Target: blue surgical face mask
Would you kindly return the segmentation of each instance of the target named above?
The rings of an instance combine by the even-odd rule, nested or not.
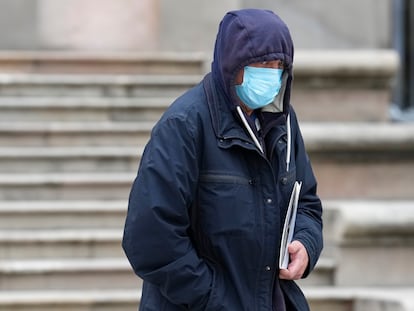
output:
[[[236,85],[235,89],[237,94],[244,104],[248,106],[251,109],[257,109],[265,106],[274,101],[275,98],[278,94],[282,84],[282,79],[283,69],[256,67],[246,66],[244,69],[243,83],[240,85]]]

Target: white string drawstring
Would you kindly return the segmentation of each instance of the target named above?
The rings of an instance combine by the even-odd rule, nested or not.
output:
[[[237,106],[236,108],[239,115],[244,125],[252,139],[257,147],[261,152],[262,153],[264,153],[263,149],[251,128],[247,121],[245,116],[243,112],[240,107],[241,106]]]
[[[237,106],[236,108],[239,115],[244,125],[256,146],[261,152],[262,153],[264,153],[263,149],[256,136],[252,130],[246,119],[246,118],[240,106]],[[287,119],[286,128],[287,126],[287,143],[286,164],[286,169],[287,173],[289,171],[291,152],[291,127],[290,114],[288,114]]]
[[[287,146],[286,163],[286,167],[287,173],[289,170],[290,161],[291,149],[291,129],[290,114],[288,114],[287,117],[287,126],[286,124],[287,130]]]

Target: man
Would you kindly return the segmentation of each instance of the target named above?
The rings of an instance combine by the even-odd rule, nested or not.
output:
[[[308,159],[294,110],[289,104],[292,78],[293,44],[287,27],[279,17],[270,11],[249,9],[230,12],[222,20],[217,37],[211,73],[207,74],[201,83],[188,91],[172,104],[154,128],[143,155],[137,177],[131,191],[123,241],[124,250],[136,274],[144,280],[140,310],[164,311],[193,310],[260,311],[309,310],[306,300],[293,280],[307,276],[314,267],[322,249],[322,206],[316,192],[317,184]],[[287,269],[279,269],[279,251],[282,229],[294,181],[302,182],[293,241],[289,246],[290,263]]]

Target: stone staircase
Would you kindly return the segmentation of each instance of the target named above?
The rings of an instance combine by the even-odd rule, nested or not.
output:
[[[154,123],[175,97],[199,81],[208,66],[201,55],[160,55],[100,55],[53,53],[5,53],[0,53],[0,184],[0,310],[15,311],[47,311],[136,310],[140,295],[140,280],[134,276],[120,245],[129,189],[135,176],[141,153]],[[410,298],[414,292],[413,269],[404,269],[412,256],[414,231],[410,229],[414,220],[410,209],[414,204],[414,193],[410,182],[414,173],[414,125],[389,123],[386,117],[391,83],[397,64],[394,53],[387,52],[335,53],[298,51],[296,61],[294,101],[325,205],[325,250],[316,270],[309,279],[300,281],[311,303],[313,311],[337,310],[341,311],[414,310]],[[397,251],[399,269],[389,269],[378,258],[392,250]],[[401,246],[389,250],[391,236],[393,242]],[[363,270],[358,269],[359,262],[365,259]],[[397,271],[397,277],[385,281]]]

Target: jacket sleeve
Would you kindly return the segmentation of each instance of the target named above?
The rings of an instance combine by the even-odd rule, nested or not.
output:
[[[317,192],[317,182],[313,172],[310,160],[306,152],[301,132],[295,115],[292,108],[291,116],[293,128],[296,129],[295,142],[296,172],[297,180],[302,180],[302,185],[299,200],[294,237],[294,240],[299,240],[305,247],[308,253],[309,259],[309,264],[303,277],[306,277],[314,268],[323,248],[322,221],[322,204]]]
[[[196,188],[198,175],[197,145],[194,136],[194,127],[183,117],[171,117],[166,119],[162,119],[153,130],[151,138],[145,149],[138,172],[130,193],[128,211],[124,229],[123,248],[136,274],[144,280],[158,287],[161,293],[172,303],[196,310],[203,310],[207,302],[213,279],[212,272],[204,261],[197,254],[188,234],[190,224],[189,211]]]

